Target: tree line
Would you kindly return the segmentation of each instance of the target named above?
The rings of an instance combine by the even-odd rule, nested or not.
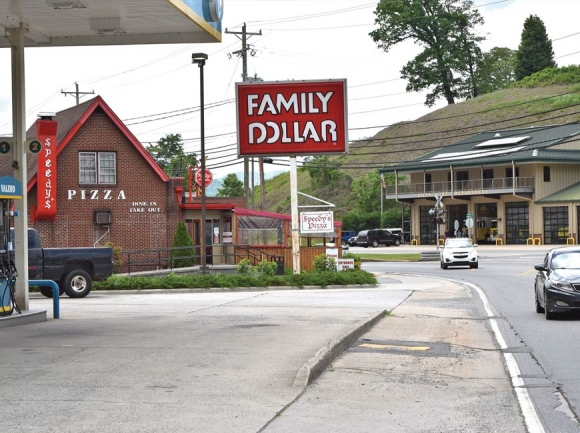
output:
[[[380,0],[374,13],[377,28],[369,34],[378,47],[387,52],[400,43],[410,41],[423,48],[422,52],[403,66],[400,72],[402,78],[407,79],[407,92],[427,90],[425,104],[431,108],[439,98],[452,105],[458,99],[468,99],[508,87],[512,83],[549,67],[556,67],[552,45],[543,22],[538,16],[531,15],[525,20],[518,49],[514,50],[504,47],[495,47],[484,53],[480,45],[486,38],[477,33],[477,28],[485,23],[472,0],[453,1],[447,0]]]

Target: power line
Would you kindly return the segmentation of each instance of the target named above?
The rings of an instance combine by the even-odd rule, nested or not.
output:
[[[408,147],[398,150],[385,150],[381,152],[381,155],[402,153],[407,153],[411,150],[423,151],[426,150],[435,150],[447,146],[438,144],[434,146],[430,146],[413,149]],[[474,135],[474,132],[436,139],[428,140],[424,140],[417,142],[389,143],[389,146],[401,145],[408,144],[406,145],[420,144],[427,141],[446,140]],[[364,168],[367,166],[384,166],[386,162],[377,162],[369,161],[360,166],[358,165],[352,166],[353,169]],[[551,110],[543,113],[539,113],[531,115],[521,116],[507,120],[521,120],[521,119],[557,111],[573,106],[568,106],[568,107]],[[542,119],[544,121],[553,120],[571,115],[580,114],[580,110],[575,112],[562,114]],[[515,128],[529,126],[530,122],[528,121],[509,126],[510,130]],[[358,152],[357,151],[356,156],[367,155],[377,155],[376,151],[368,153]],[[482,142],[482,140],[474,140],[462,144],[477,144]],[[550,142],[569,137],[560,137],[555,139],[546,140],[546,142]],[[491,123],[479,125],[479,127],[494,124],[499,122],[489,122]],[[538,129],[546,129],[552,126],[544,126],[542,127],[538,127]],[[370,147],[385,147],[385,144],[375,146],[367,146]],[[346,167],[348,164],[344,164],[340,167]],[[573,105],[577,107],[580,103]],[[501,122],[506,122],[506,120],[502,120]]]
[[[562,110],[568,109],[573,107],[580,106],[580,103],[576,103],[568,106],[531,114],[524,115],[509,119],[501,119],[496,121],[447,130],[431,132],[388,138],[363,140],[357,141],[352,143],[363,143],[369,141],[379,141],[392,140],[402,138],[408,138],[426,136],[437,134],[443,134],[462,130],[477,129],[485,127],[533,117],[535,118],[542,115],[551,113]],[[429,139],[425,139],[420,142],[415,141],[394,143],[389,143],[390,146],[396,145],[417,144],[427,142],[440,140],[436,138]],[[543,121],[550,120],[575,114],[579,112],[574,112],[548,118],[540,119]],[[445,137],[448,138],[457,138],[473,134],[471,133],[466,133]],[[367,147],[384,147],[381,145],[368,145]],[[523,123],[524,126],[527,123]]]

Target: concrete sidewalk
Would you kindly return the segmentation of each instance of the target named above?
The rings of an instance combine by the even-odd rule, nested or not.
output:
[[[526,433],[525,421],[505,367],[505,362],[485,320],[480,299],[468,287],[446,282],[438,287],[429,286],[425,279],[405,276],[391,276],[414,288],[413,295],[362,336],[331,364],[327,370],[307,388],[302,396],[290,405],[262,431],[270,433],[327,432],[337,433],[394,432],[400,433],[435,432],[479,433],[488,432]]]
[[[0,330],[0,369],[3,373],[3,391],[0,406],[4,427],[12,433],[57,432],[62,433],[123,432],[200,432],[204,433],[309,432],[526,432],[523,418],[500,352],[492,336],[480,298],[467,287],[439,279],[390,274],[379,276],[380,287],[374,288],[217,293],[172,293],[113,295],[95,293],[84,299],[62,299],[61,319]],[[304,380],[304,369],[323,371],[315,380]],[[36,298],[31,302],[40,309],[53,300]],[[334,347],[338,349],[335,358],[323,356]]]

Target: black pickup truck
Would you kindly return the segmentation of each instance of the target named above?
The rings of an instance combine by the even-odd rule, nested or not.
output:
[[[104,280],[112,275],[114,266],[112,247],[61,248],[42,248],[38,231],[32,228],[28,228],[28,252],[29,280],[52,280],[58,283],[61,296],[64,292],[71,298],[81,298],[88,295],[92,287],[92,281]],[[40,286],[39,290],[44,296],[52,298],[53,292],[51,287]]]

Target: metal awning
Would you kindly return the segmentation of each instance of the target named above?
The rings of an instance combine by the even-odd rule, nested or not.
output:
[[[12,29],[22,29],[25,33],[24,41],[26,47],[59,46],[83,46],[106,45],[196,43],[221,42],[221,18],[223,10],[222,2],[218,0],[12,0],[0,3],[0,47],[7,47],[11,45],[5,34]]]

